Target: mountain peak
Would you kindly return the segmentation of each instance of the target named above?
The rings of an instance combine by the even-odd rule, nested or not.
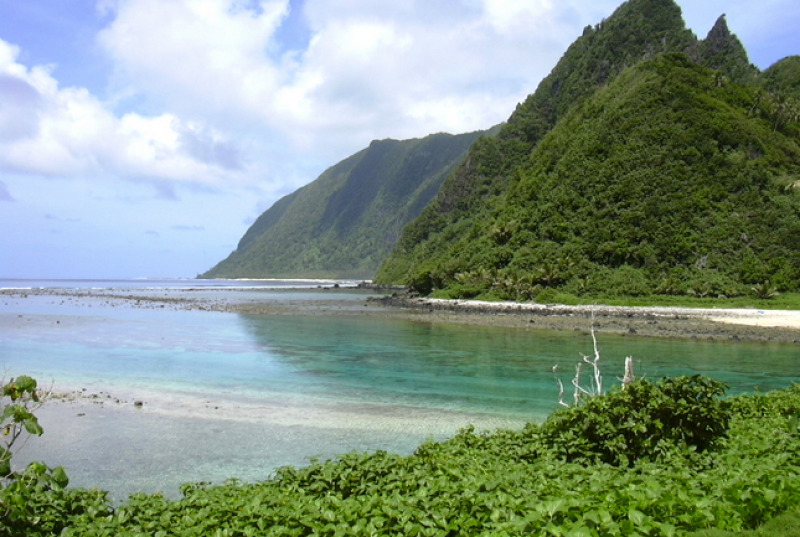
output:
[[[726,49],[731,39],[739,40],[732,35],[727,24],[726,15],[723,13],[717,20],[705,39],[704,41],[713,54],[718,54]]]
[[[617,8],[612,15],[595,26],[585,28],[581,36],[573,42],[553,69],[540,83],[535,92],[528,96],[511,115],[496,139],[485,140],[471,149],[468,157],[444,186],[425,219],[434,224],[423,223],[420,233],[424,236],[433,231],[440,214],[447,214],[459,211],[470,213],[474,204],[483,205],[486,197],[492,197],[504,191],[515,167],[562,117],[627,67],[665,52],[686,50],[697,39],[685,26],[680,7],[672,0],[628,0]]]
[[[740,83],[747,83],[752,82],[753,77],[757,75],[758,69],[750,63],[747,52],[738,37],[729,30],[725,14],[722,14],[717,20],[705,39],[696,43],[687,52],[693,60],[702,65],[719,71]]]
[[[792,186],[800,168],[796,156],[799,147],[795,126],[765,122],[753,102],[758,86],[720,85],[714,72],[692,61],[683,53],[665,53],[621,72],[579,105],[572,108],[517,165],[505,191],[425,237],[418,230],[417,221],[407,226],[399,244],[413,247],[393,252],[375,278],[380,283],[403,282],[424,295],[438,289],[437,297],[551,302],[558,293],[593,296],[666,294],[704,296],[744,296],[763,281],[793,291],[799,287],[794,267],[800,263],[800,246],[789,238],[800,233],[796,212],[800,203]],[[717,57],[730,60],[727,48]]]

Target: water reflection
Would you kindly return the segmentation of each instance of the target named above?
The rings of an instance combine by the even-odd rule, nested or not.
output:
[[[588,334],[441,324],[386,319],[326,316],[294,317],[238,316],[241,327],[274,359],[295,370],[297,376],[312,376],[314,382],[340,397],[360,397],[407,405],[413,404],[473,411],[485,411],[542,416],[554,410],[557,393],[551,368],[557,364],[568,374],[583,354],[592,354],[592,341]],[[640,376],[652,378],[690,374],[708,375],[728,383],[732,393],[785,387],[798,380],[797,346],[785,344],[724,343],[718,342],[628,337],[600,334],[598,338],[607,387],[617,383],[626,356],[633,355]]]

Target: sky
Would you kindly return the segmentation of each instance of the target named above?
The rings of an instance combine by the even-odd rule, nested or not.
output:
[[[439,132],[460,133],[483,129],[504,121],[550,70],[586,25],[595,24],[612,14],[620,0],[53,0],[0,0],[0,278],[193,278],[229,255],[251,223],[277,200],[317,178],[327,168],[382,138],[409,139]],[[688,27],[703,38],[721,13],[746,47],[754,64],[763,69],[787,55],[800,54],[800,4],[797,0],[684,0],[681,4]]]

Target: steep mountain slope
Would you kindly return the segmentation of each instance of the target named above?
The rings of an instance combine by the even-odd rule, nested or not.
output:
[[[780,110],[754,86],[741,86],[691,61],[684,53],[661,55],[627,70],[565,116],[516,169],[506,193],[493,199],[479,216],[464,218],[427,237],[426,241],[402,254],[411,270],[405,280],[423,292],[445,287],[447,296],[475,296],[485,292],[504,298],[531,298],[548,286],[573,294],[598,293],[648,294],[652,292],[736,295],[769,281],[780,289],[798,289],[800,276],[800,126],[797,122],[775,122]]]
[[[466,243],[478,237],[474,222],[494,222],[499,207],[507,205],[509,190],[536,163],[534,150],[561,120],[608,85],[613,85],[615,76],[638,63],[668,52],[684,52],[696,63],[717,69],[712,73],[716,85],[721,87],[736,83],[780,86],[783,93],[788,94],[796,72],[794,63],[788,58],[762,76],[749,62],[746,52],[736,36],[729,31],[724,16],[719,18],[705,40],[699,41],[686,29],[678,6],[671,0],[630,0],[617,9],[611,17],[594,27],[588,27],[567,51],[551,73],[514,113],[496,138],[478,141],[470,150],[464,161],[444,184],[439,195],[418,218],[407,226],[396,248],[379,270],[376,279],[383,283],[409,283],[423,291],[444,286],[453,287],[455,275],[464,271],[497,270],[504,262],[469,265],[453,260],[461,254],[452,250],[453,245]],[[761,91],[748,102],[748,113],[762,112],[772,118],[774,130],[787,126],[794,109],[785,98]],[[509,230],[497,228],[498,240],[503,241]],[[611,123],[605,126],[612,132],[620,127]],[[564,281],[559,276],[545,285]],[[552,271],[552,265],[535,270]],[[645,114],[660,112],[646,109]],[[606,226],[605,222],[599,221],[595,225]]]
[[[697,39],[685,26],[680,9],[673,0],[630,0],[623,4],[607,19],[595,26],[586,27],[583,33],[568,49],[552,71],[513,113],[496,138],[482,140],[474,145],[464,161],[444,184],[440,193],[419,217],[407,227],[390,259],[379,271],[377,278],[385,282],[403,281],[419,271],[415,260],[425,256],[421,253],[432,248],[427,242],[428,236],[446,231],[451,234],[462,218],[471,218],[491,205],[487,200],[505,193],[517,167],[526,160],[535,146],[569,110],[590,96],[626,67],[664,52],[698,48]],[[702,49],[697,52],[708,60],[713,49]]]
[[[475,206],[484,206],[485,197],[496,195],[505,191],[510,176],[521,158],[525,158],[540,139],[575,105],[587,97],[627,66],[665,51],[682,50],[696,43],[693,34],[685,28],[680,9],[672,0],[632,0],[620,6],[610,18],[593,27],[585,27],[583,34],[569,48],[553,70],[539,85],[536,91],[517,107],[496,138],[484,140],[472,148],[467,158],[443,187],[442,193],[421,219],[414,224],[416,230],[411,234],[424,236],[440,227],[442,214],[457,213],[451,220],[456,219],[458,213],[471,212]]]
[[[686,29],[679,6],[672,0],[627,0],[607,20],[586,28],[540,85],[513,113],[506,124],[484,137],[477,133],[462,136],[436,135],[420,140],[383,140],[327,170],[317,181],[283,198],[261,216],[242,238],[235,252],[201,277],[374,277],[381,283],[410,283],[422,290],[454,285],[456,275],[485,270],[495,271],[492,276],[482,276],[483,289],[497,278],[504,261],[466,265],[463,254],[452,250],[454,244],[468,244],[482,233],[475,224],[496,221],[498,212],[509,204],[511,191],[536,164],[535,153],[557,126],[636,65],[667,53],[684,52],[693,63],[712,68],[715,87],[734,87],[735,83],[760,88],[747,92],[747,118],[769,123],[773,134],[790,135],[798,115],[798,57],[786,58],[762,74],[751,64],[739,39],[729,31],[723,14],[702,42]],[[528,287],[532,289],[564,284],[563,267],[546,263],[529,269],[554,274]],[[726,290],[740,293],[746,282],[778,278],[783,289],[789,286],[786,274],[759,269],[758,276],[749,276]],[[496,241],[504,242],[520,224],[511,219],[512,226],[495,228]],[[787,185],[795,185],[793,172],[774,168],[765,173],[780,176]],[[609,261],[589,256],[587,262],[616,271],[619,259]],[[683,276],[682,292],[700,287],[696,280],[688,284]],[[655,284],[654,272],[646,275],[651,289]],[[671,258],[658,259],[662,270]],[[568,255],[564,264],[580,263]],[[638,266],[627,258],[622,267]],[[605,125],[612,133],[620,125]],[[772,147],[755,152],[772,154]],[[652,255],[646,265],[653,267]],[[736,131],[738,124],[728,125]]]
[[[482,135],[493,135],[490,130],[459,135],[435,134],[422,139],[374,141],[365,149],[328,169],[315,181],[278,201],[257,219],[244,235],[234,253],[200,277],[254,278],[310,277],[371,278],[379,265],[394,245],[403,227],[420,213],[436,194],[445,178],[463,157],[470,145]]]

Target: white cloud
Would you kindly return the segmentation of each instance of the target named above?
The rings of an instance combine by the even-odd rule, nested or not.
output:
[[[118,0],[112,3],[113,21],[97,39],[116,65],[113,89],[121,96],[138,96],[152,109],[165,109],[183,118],[204,118],[223,132],[244,132],[258,138],[261,150],[281,152],[286,159],[317,158],[329,165],[367,145],[373,138],[422,136],[437,131],[462,132],[489,127],[507,118],[515,105],[530,93],[580,31],[581,26],[611,12],[600,7],[580,13],[569,4],[542,0],[525,2],[416,0],[377,2],[370,0],[307,0],[302,4],[280,0],[243,3],[237,0]],[[274,41],[280,26],[298,6],[310,35],[308,46],[298,51]]]
[[[588,5],[577,0],[397,0],[390,2],[362,0],[100,0],[97,8],[109,21],[96,40],[114,66],[110,100],[103,100],[81,88],[60,88],[49,66],[23,66],[18,49],[0,40],[0,164],[4,169],[49,175],[104,174],[155,181],[172,184],[257,184],[270,191],[290,190],[310,180],[326,166],[362,148],[375,138],[408,138],[441,131],[462,132],[485,128],[504,120],[548,72],[586,24],[593,24],[612,13],[619,1],[605,0]],[[283,24],[306,24],[309,40],[299,49],[277,41]],[[696,21],[722,9],[720,0],[689,12]],[[735,2],[729,11],[739,13],[744,2]],[[701,36],[711,27],[698,29]]]
[[[486,128],[506,119],[517,103],[531,93],[585,26],[609,16],[623,0],[247,0],[96,0],[97,18],[89,22],[68,16],[55,34],[33,17],[24,33],[6,25],[0,32],[0,180],[0,230],[0,252],[0,275],[82,277],[192,275],[213,265],[233,249],[247,226],[273,202],[315,178],[325,168],[367,146],[372,139],[417,137],[440,131],[457,132]],[[794,0],[709,0],[705,2],[681,2],[688,25],[702,38],[722,12],[760,67],[800,50],[797,35],[800,4]],[[53,0],[25,0],[38,13],[50,13]],[[63,234],[52,238],[48,231],[56,224]],[[113,72],[106,86],[97,77]],[[60,220],[43,219],[44,214],[58,215]],[[94,41],[87,34],[102,28]],[[59,58],[65,65],[44,65]],[[85,47],[64,45],[79,40]],[[206,227],[189,232],[187,226]]]
[[[60,88],[49,67],[35,66],[30,69],[18,62],[19,48],[0,40],[0,170],[53,176],[104,175],[157,181],[161,180],[215,184],[231,177],[227,170],[238,168],[233,165],[224,166],[218,159],[205,158],[194,149],[197,140],[202,140],[213,149],[214,145],[227,146],[223,136],[197,123],[187,122],[169,113],[148,117],[131,112],[117,119],[98,99],[83,88]]]
[[[516,103],[524,97],[558,57],[566,37],[530,32],[524,35],[505,33],[493,25],[480,5],[462,2],[381,2],[308,0],[305,8],[314,35],[292,82],[282,90],[299,104],[295,119],[300,125],[322,130],[327,136],[333,131],[373,132],[375,138],[420,136],[441,130],[456,132],[486,128],[506,118]],[[309,132],[305,127],[297,132]],[[522,25],[529,21],[519,19]]]
[[[271,37],[285,15],[288,1],[261,2],[257,11],[236,0],[121,0],[116,4],[114,21],[97,36],[99,43],[116,63],[116,82],[121,89],[145,93],[150,101],[167,107],[179,114],[196,114],[201,106],[204,116],[222,116],[245,110],[247,114],[240,119],[251,119],[253,110],[260,115],[266,112],[264,97],[273,93],[281,74],[269,59]]]

